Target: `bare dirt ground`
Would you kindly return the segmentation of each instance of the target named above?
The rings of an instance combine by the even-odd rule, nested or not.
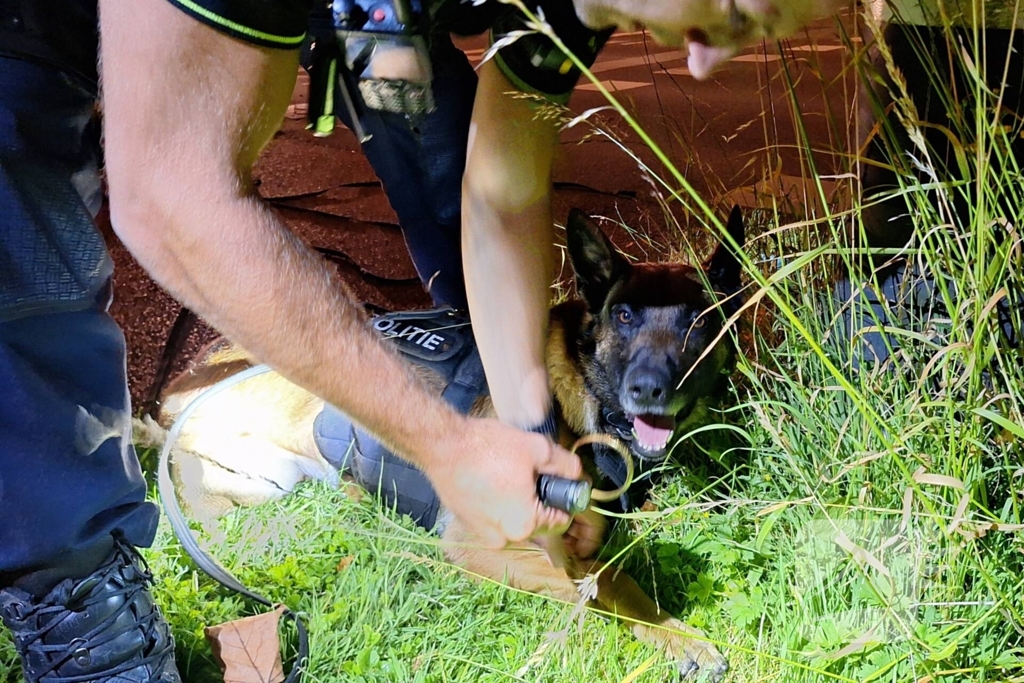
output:
[[[775,46],[761,46],[742,54],[704,83],[690,78],[682,51],[656,47],[642,32],[615,34],[592,70],[634,113],[707,201],[725,212],[734,202],[747,207],[764,206],[765,193],[786,194],[796,203],[803,202],[801,178],[804,161],[797,150],[798,131],[790,115],[783,63]],[[288,226],[311,246],[333,249],[339,274],[363,302],[391,310],[419,308],[430,305],[407,255],[398,222],[376,177],[351,133],[340,126],[332,137],[316,138],[304,128],[305,78],[300,76],[286,122],[262,157],[256,171],[260,194],[274,206]],[[646,235],[650,241],[636,238],[610,221],[604,223],[618,247],[639,258],[658,258],[669,246],[664,216],[635,160],[606,139],[586,137],[583,125],[564,133],[555,171],[555,217],[560,221],[574,205],[592,214],[613,218]],[[216,334],[201,323],[174,347],[170,367],[161,368],[161,359],[181,307],[149,278],[107,228],[116,265],[114,315],[126,331],[131,394],[137,408],[145,409],[158,384],[183,369],[196,350]],[[846,73],[849,57],[836,23],[825,20],[784,46],[788,67],[802,110],[820,174],[833,174],[842,171],[836,151],[850,148],[852,78]],[[577,112],[607,104],[592,83],[582,83],[569,106]],[[647,164],[655,161],[633,134],[625,137],[626,146]],[[477,38],[460,44],[473,61],[480,59],[485,42]],[[625,126],[608,116],[609,125],[625,134]]]

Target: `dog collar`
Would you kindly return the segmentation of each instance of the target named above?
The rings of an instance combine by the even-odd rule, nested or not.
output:
[[[602,417],[606,426],[616,433],[617,437],[630,443],[633,439],[633,427],[623,411],[612,411],[606,408],[602,408]]]

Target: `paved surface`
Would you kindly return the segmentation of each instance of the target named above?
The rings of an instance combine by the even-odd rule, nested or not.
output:
[[[592,71],[630,110],[704,198],[724,214],[734,202],[748,208],[772,206],[777,201],[795,214],[814,204],[801,180],[809,163],[798,151],[799,132],[792,114],[787,78],[792,81],[819,173],[829,176],[844,172],[843,150],[851,149],[853,78],[848,74],[849,56],[835,21],[821,21],[804,34],[784,45],[781,55],[774,45],[751,49],[731,61],[706,82],[696,82],[687,71],[683,52],[657,47],[641,32],[615,34]],[[304,80],[302,76],[286,123],[257,165],[260,193],[274,204],[287,224],[311,245],[336,249],[339,272],[363,301],[389,309],[421,307],[430,303],[419,285],[386,197],[351,133],[341,128],[330,138],[317,139],[304,129]],[[572,206],[625,223],[640,234],[606,223],[617,246],[640,258],[657,258],[677,254],[683,241],[706,235],[677,205],[668,209],[686,230],[667,232],[664,209],[651,195],[651,186],[635,160],[608,139],[591,135],[585,125],[565,132],[556,164],[555,217],[564,217]],[[129,368],[133,397],[139,405],[158,379],[158,360],[180,308],[151,282],[118,244],[112,243],[118,267],[115,313],[125,327],[130,349]],[[602,113],[599,120],[620,135],[625,147],[660,174],[653,155],[613,113]],[[607,104],[595,85],[582,82],[569,105],[576,113]],[[193,352],[213,333],[200,325],[178,349],[170,373],[180,370]],[[479,60],[485,44],[480,38],[460,42],[471,59]]]

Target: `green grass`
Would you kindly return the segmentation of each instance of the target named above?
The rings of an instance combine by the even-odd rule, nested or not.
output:
[[[630,634],[604,618],[587,616],[579,629],[572,606],[480,582],[444,562],[435,538],[387,513],[371,500],[357,502],[324,485],[307,485],[285,501],[229,515],[218,529],[231,543],[207,542],[207,547],[247,585],[306,614],[311,635],[310,681],[492,681],[517,680],[572,681],[583,672],[595,680],[621,679],[656,654],[652,648],[637,643]],[[255,609],[194,570],[164,523],[153,548],[145,554],[159,579],[155,593],[175,631],[179,664],[186,681],[216,681],[217,671],[202,633],[205,626],[252,613]],[[665,675],[669,664],[657,660],[639,681],[654,681]]]
[[[769,203],[753,214],[748,253],[781,256],[782,262],[747,263],[748,299],[755,302],[739,327],[744,346],[723,427],[683,440],[664,479],[653,489],[651,510],[621,520],[606,553],[624,550],[623,564],[661,605],[707,633],[731,659],[730,681],[950,683],[964,681],[1024,681],[1024,475],[1023,362],[996,334],[991,306],[1004,292],[1018,301],[1022,278],[1019,215],[1005,215],[1005,205],[1019,206],[1023,178],[1008,150],[1022,126],[994,121],[994,97],[975,81],[973,96],[986,105],[967,110],[953,97],[957,162],[963,181],[951,184],[927,147],[914,149],[918,166],[932,183],[905,174],[900,190],[919,230],[906,255],[955,286],[939,292],[950,322],[912,318],[897,335],[902,347],[886,365],[853,367],[851,347],[832,331],[838,307],[829,294],[837,267],[855,260],[843,235],[859,216],[859,202],[845,205],[823,192],[819,203],[833,213],[804,214],[791,203]],[[235,513],[224,520],[213,553],[247,584],[306,613],[311,633],[310,681],[671,681],[671,665],[613,621],[592,612],[579,619],[573,606],[477,580],[445,563],[434,539],[375,505],[314,484],[281,503]],[[202,627],[252,612],[254,608],[196,573],[164,526],[148,556],[159,581],[156,592],[177,635],[179,663],[188,681],[208,681],[216,676]],[[691,232],[705,222],[713,236],[720,227],[665,157],[663,168],[648,171],[660,181],[666,215],[695,211]],[[9,644],[0,640],[0,677],[14,657]],[[914,112],[902,97],[898,104],[911,131],[916,130]],[[806,176],[816,178],[810,141],[805,141]],[[968,43],[963,60],[980,64],[980,55]],[[967,213],[951,210],[958,195],[966,199]],[[679,253],[692,237],[679,229]]]

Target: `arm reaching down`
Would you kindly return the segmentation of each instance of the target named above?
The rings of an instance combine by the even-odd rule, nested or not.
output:
[[[536,118],[534,102],[508,96],[515,88],[491,60],[482,65],[472,119],[466,172],[463,183],[463,255],[467,292],[476,336],[496,411],[503,421],[528,429],[542,423],[550,409],[550,399],[544,353],[554,269],[553,225],[551,211],[551,169],[558,131],[553,122]]]
[[[366,326],[362,309],[332,276],[324,262],[297,240],[253,192],[250,174],[253,162],[281,123],[297,73],[297,52],[250,45],[199,23],[164,0],[100,0],[106,155],[114,229],[133,254],[157,281],[227,336],[293,381],[343,409],[429,476],[444,503],[491,547],[569,523],[566,514],[543,507],[534,493],[538,472],[576,478],[580,475],[579,460],[537,435],[524,434],[492,420],[466,419],[420,388],[397,357]]]

